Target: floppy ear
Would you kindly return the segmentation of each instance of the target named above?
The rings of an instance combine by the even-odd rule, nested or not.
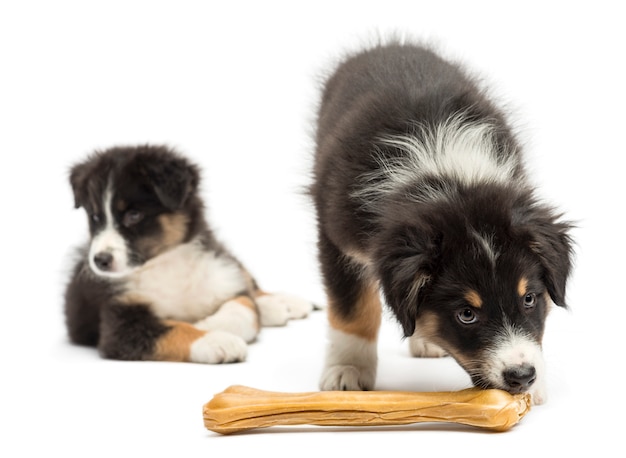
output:
[[[544,271],[544,283],[553,302],[558,306],[567,307],[565,300],[566,292],[566,283],[571,271],[573,252],[573,242],[569,232],[573,226],[565,222],[558,221],[558,216],[553,215],[550,209],[540,209],[540,215],[530,221],[527,227],[531,240],[530,245],[531,249],[539,258]]]
[[[390,234],[386,234],[380,245],[377,268],[384,296],[388,306],[392,309],[402,328],[406,337],[413,335],[424,288],[431,280],[440,252],[440,240],[415,227],[405,226]]]
[[[75,164],[70,170],[70,174],[69,181],[73,191],[75,208],[79,208],[84,205],[88,197],[87,194],[87,184],[89,176],[92,174],[94,167],[93,161],[87,160],[83,162]]]
[[[181,208],[192,194],[196,191],[199,180],[199,174],[197,168],[182,157],[172,156],[150,158],[145,164],[143,168],[157,196],[164,206],[171,210],[176,210]]]

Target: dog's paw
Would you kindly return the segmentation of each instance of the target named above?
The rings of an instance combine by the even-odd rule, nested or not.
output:
[[[245,360],[247,355],[247,343],[240,337],[230,333],[221,331],[211,331],[206,334],[192,343],[190,350],[190,358],[191,362],[214,364],[240,362]]]
[[[439,346],[428,341],[416,335],[412,335],[409,340],[409,348],[411,355],[415,357],[434,358],[444,357],[449,354]]]
[[[369,370],[352,365],[334,365],[325,368],[320,383],[320,389],[324,391],[366,391],[374,389],[376,374],[376,370]]]
[[[251,306],[251,302],[247,299],[244,301],[235,299],[225,302],[216,313],[194,323],[194,326],[199,329],[212,332],[219,331],[224,331],[237,336],[241,337],[244,341],[249,343],[255,340],[259,332],[259,318],[256,312]]]
[[[306,318],[313,309],[313,304],[309,301],[303,299],[292,295],[280,293],[274,294],[266,294],[255,299],[257,303],[261,317],[261,322],[262,326],[283,326],[291,319],[299,319]]]

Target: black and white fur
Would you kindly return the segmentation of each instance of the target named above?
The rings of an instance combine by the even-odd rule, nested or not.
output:
[[[475,386],[531,393],[536,405],[546,400],[546,379],[542,348],[545,319],[552,302],[565,307],[566,282],[571,268],[572,244],[569,227],[552,208],[539,202],[525,171],[521,148],[504,114],[464,70],[420,45],[389,43],[373,47],[346,58],[326,82],[318,115],[313,193],[318,219],[320,265],[328,298],[330,340],[320,385],[323,390],[371,390],[375,385],[377,366],[377,339],[381,316],[380,291],[405,332],[413,356],[432,357],[451,355],[468,372]]]
[[[217,239],[205,219],[203,202],[199,194],[200,169],[181,155],[164,146],[138,146],[134,147],[117,147],[95,153],[71,168],[70,179],[76,206],[85,209],[89,220],[90,241],[82,247],[65,293],[66,324],[71,341],[78,344],[96,346],[103,357],[113,359],[183,361],[206,363],[236,362],[246,359],[247,344],[255,340],[262,326],[284,325],[289,319],[306,317],[311,309],[310,302],[287,295],[263,293],[244,267]]]

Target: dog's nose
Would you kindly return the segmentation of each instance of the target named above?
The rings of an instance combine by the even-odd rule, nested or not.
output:
[[[95,265],[102,271],[107,271],[111,269],[113,262],[113,254],[106,252],[100,252],[95,255],[94,258]]]
[[[508,369],[503,372],[503,377],[506,384],[510,387],[510,391],[515,392],[522,392],[528,389],[536,380],[536,371],[534,366],[527,365],[523,365]]]

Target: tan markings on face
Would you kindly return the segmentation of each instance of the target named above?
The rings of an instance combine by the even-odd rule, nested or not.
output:
[[[481,297],[477,291],[471,289],[466,292],[464,296],[467,302],[471,305],[476,308],[481,308],[483,304],[482,298]]]
[[[439,329],[439,323],[440,321],[438,315],[433,312],[422,312],[416,322],[416,333],[419,334],[419,337],[427,341],[440,347],[450,354],[455,354],[459,352],[449,344],[443,337]]]
[[[120,212],[121,212],[125,211],[127,207],[127,203],[122,199],[119,199],[116,204],[116,209]]]
[[[158,221],[162,229],[161,234],[156,236],[148,237],[138,242],[138,247],[140,252],[144,253],[149,257],[154,257],[181,243],[184,239],[187,233],[188,219],[186,215],[178,213],[172,214],[163,214],[158,217]]]
[[[428,340],[434,341],[432,343],[437,343],[439,333],[438,326],[439,320],[436,314],[431,312],[424,312],[418,319],[416,322],[416,327],[419,331],[420,336]]]
[[[331,305],[328,316],[331,327],[344,332],[355,335],[370,341],[376,341],[380,326],[382,310],[378,287],[375,283],[370,283],[361,292],[353,308],[354,313],[351,317],[347,318],[342,317],[336,313]]]
[[[439,331],[439,318],[434,312],[424,312],[418,319],[416,323],[416,327],[421,337],[438,346],[444,349],[464,367],[467,368],[471,367],[472,359],[464,355],[460,349],[452,345],[443,338]]]
[[[525,277],[521,277],[519,282],[517,291],[519,296],[522,297],[526,295],[527,291],[528,283],[528,279]]]
[[[206,332],[198,329],[190,324],[182,322],[166,320],[163,324],[170,326],[170,330],[156,341],[154,355],[155,360],[183,362],[190,360],[190,348],[194,341],[203,336]]]
[[[171,247],[182,242],[186,236],[188,224],[188,218],[185,214],[179,213],[172,214],[164,214],[159,216],[158,219],[162,227],[163,232],[162,239],[162,244],[167,247]]]

